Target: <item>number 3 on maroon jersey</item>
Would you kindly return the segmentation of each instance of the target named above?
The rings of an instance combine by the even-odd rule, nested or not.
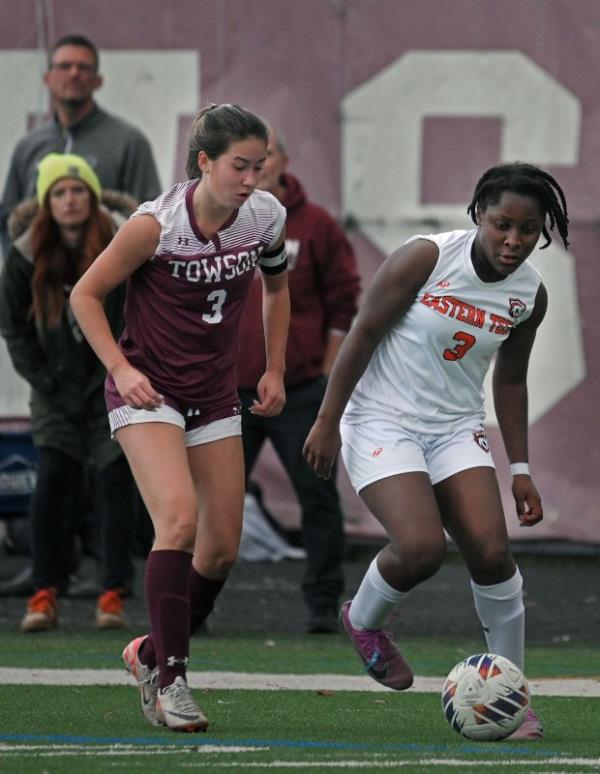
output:
[[[444,360],[454,361],[462,359],[468,351],[476,342],[476,337],[464,331],[458,331],[453,337],[453,339],[459,342],[453,349],[445,349],[443,353]]]
[[[228,293],[224,290],[215,290],[208,294],[207,300],[213,302],[211,312],[210,314],[207,313],[202,315],[202,320],[211,324],[217,324],[221,322],[223,318],[222,309]]]

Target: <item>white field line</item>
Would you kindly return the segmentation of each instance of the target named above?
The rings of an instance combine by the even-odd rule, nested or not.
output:
[[[349,768],[353,770],[363,768],[386,768],[419,767],[423,768],[439,766],[463,768],[497,767],[508,766],[522,766],[524,771],[537,771],[541,774],[549,774],[549,769],[539,767],[559,766],[566,771],[572,766],[596,768],[600,766],[600,759],[567,759],[563,758],[517,759],[508,759],[488,761],[478,759],[472,761],[460,759],[409,759],[368,761],[360,760],[320,761],[289,761],[283,760],[259,763],[253,762],[235,761],[235,766],[242,768],[299,768],[303,770],[310,768]],[[213,762],[210,766],[217,767],[232,767],[231,763]],[[187,767],[186,763],[181,763],[182,767]]]
[[[0,754],[4,757],[17,757],[21,758],[25,755],[32,757],[71,757],[86,756],[90,757],[107,756],[170,755],[193,754],[221,754],[267,752],[271,749],[266,746],[260,747],[233,745],[221,745],[201,744],[189,747],[157,745],[95,744],[90,743],[86,745],[68,744],[57,745],[47,744],[43,745],[17,744],[0,744]]]
[[[578,770],[600,770],[600,758],[568,758],[564,757],[528,758],[507,758],[490,760],[457,758],[444,758],[386,759],[378,756],[377,760],[351,759],[301,761],[281,760],[254,762],[239,759],[225,762],[211,761],[211,768],[259,768],[263,770],[271,768],[312,769],[340,768],[353,770],[413,767],[417,766],[427,768],[439,766],[480,769],[521,766],[523,771],[537,771],[541,774],[556,774],[567,773],[575,766]],[[172,746],[104,745],[100,744],[86,745],[10,745],[0,744],[0,752],[4,758],[74,758],[85,757],[92,758],[105,757],[116,758],[164,755],[191,756],[206,754],[210,755],[239,754],[246,756],[251,753],[269,751],[268,747],[227,746],[203,744],[192,747]],[[183,768],[205,766],[204,762],[187,763],[183,762],[177,764]],[[557,772],[553,767],[559,767]]]
[[[568,767],[574,766],[595,769],[600,766],[600,759],[580,759],[550,758],[528,759],[522,758],[487,761],[483,760],[447,759],[412,759],[366,761],[362,760],[316,761],[289,761],[283,760],[267,762],[253,762],[235,761],[235,766],[241,768],[298,768],[302,770],[312,768],[349,768],[353,770],[362,768],[369,769],[413,767],[425,768],[439,766],[463,768],[499,767],[508,766],[522,766],[524,771],[537,771],[541,774],[549,774],[548,766],[560,766],[563,771],[568,771]],[[232,767],[231,763],[210,762],[212,767]],[[187,767],[192,764],[181,763],[181,767]]]
[[[390,690],[365,676],[322,674],[299,675],[233,672],[188,672],[189,687],[204,689],[285,690],[390,692]],[[124,670],[106,669],[37,669],[0,667],[0,685],[131,685],[131,679]],[[531,693],[538,696],[600,697],[600,678],[584,678],[565,679],[548,678],[529,681]],[[430,677],[417,677],[409,692],[426,693],[437,693],[441,691],[444,678]]]

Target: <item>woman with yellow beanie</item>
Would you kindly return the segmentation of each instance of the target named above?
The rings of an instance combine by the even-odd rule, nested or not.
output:
[[[105,247],[137,202],[123,194],[103,192],[97,175],[85,159],[77,155],[52,153],[44,157],[39,165],[35,199],[28,200],[14,209],[8,222],[13,244],[0,278],[0,332],[6,341],[15,370],[31,385],[31,417],[33,442],[38,454],[38,478],[31,509],[31,536],[34,591],[21,624],[22,631],[30,632],[51,629],[58,624],[57,594],[65,580],[64,536],[70,534],[74,505],[90,458],[98,471],[104,565],[103,592],[98,601],[96,623],[101,629],[124,626],[122,593],[131,574],[132,517],[133,491],[128,466],[119,445],[112,440],[104,409],[103,386],[105,371],[83,337],[71,311],[69,300],[71,288]],[[124,287],[118,288],[107,299],[106,313],[115,336],[123,327]]]

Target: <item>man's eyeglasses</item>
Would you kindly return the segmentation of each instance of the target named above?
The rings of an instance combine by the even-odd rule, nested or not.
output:
[[[87,63],[65,62],[58,62],[56,63],[51,63],[50,67],[61,72],[67,72],[74,68],[83,73],[89,74],[95,72],[96,69],[94,65]]]

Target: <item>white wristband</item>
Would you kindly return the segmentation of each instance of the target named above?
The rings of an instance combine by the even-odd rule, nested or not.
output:
[[[510,465],[510,471],[512,476],[519,475],[519,474],[530,475],[530,472],[528,463],[521,462],[519,463],[514,463]]]

